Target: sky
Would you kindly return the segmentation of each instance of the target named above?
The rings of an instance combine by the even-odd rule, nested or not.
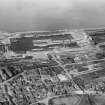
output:
[[[0,0],[0,30],[8,32],[12,32],[29,31],[49,30],[66,29],[72,29],[89,28],[104,27],[105,25],[105,0]]]

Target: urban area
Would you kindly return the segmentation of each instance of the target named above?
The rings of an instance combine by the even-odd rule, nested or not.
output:
[[[0,32],[0,105],[105,105],[105,31],[104,27],[99,29],[89,29],[69,30],[43,31],[22,32],[12,33]]]

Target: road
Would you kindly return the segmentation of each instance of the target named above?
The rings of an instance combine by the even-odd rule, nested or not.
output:
[[[67,69],[65,69],[64,65],[61,64],[54,54],[52,54],[53,58],[58,64],[58,66],[62,67],[66,74],[68,76],[72,83],[74,87],[79,88],[77,84],[76,85],[71,75],[69,74],[71,73],[68,73]]]

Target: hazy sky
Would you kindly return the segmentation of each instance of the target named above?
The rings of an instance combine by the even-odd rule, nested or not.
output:
[[[23,31],[40,30],[51,30],[69,28],[69,29],[78,28],[90,28],[101,27],[105,26],[105,0],[0,0],[0,30],[11,32]]]

